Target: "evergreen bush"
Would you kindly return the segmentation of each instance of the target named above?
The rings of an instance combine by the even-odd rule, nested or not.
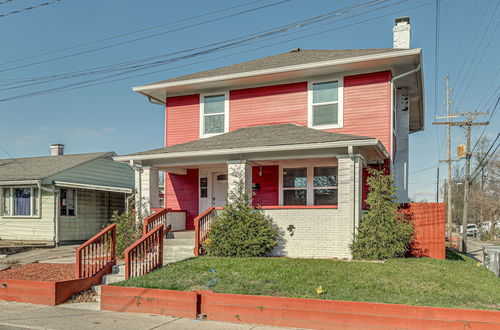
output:
[[[137,222],[134,212],[131,210],[120,214],[116,211],[112,214],[111,222],[116,224],[116,245],[115,249],[117,257],[123,257],[125,249],[131,245],[142,236],[142,221]]]
[[[368,212],[363,216],[353,243],[351,246],[352,254],[355,259],[361,259],[380,260],[398,257],[403,257],[410,247],[413,240],[414,230],[412,220],[398,212],[398,204],[395,202],[396,198],[395,194],[396,190],[391,176],[383,173],[383,171],[374,169],[368,169],[369,175],[367,180],[369,187],[367,202],[370,208]]]
[[[272,218],[266,215],[260,210],[251,207],[251,193],[245,189],[244,181],[242,173],[234,173],[237,179],[235,189],[229,192],[228,203],[214,218],[208,237],[202,244],[202,245],[208,256],[231,257],[258,257],[267,256],[277,244],[280,235],[280,231],[277,226],[273,223]]]

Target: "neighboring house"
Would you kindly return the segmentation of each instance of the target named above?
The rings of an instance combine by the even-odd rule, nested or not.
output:
[[[0,160],[0,239],[51,241],[55,243],[86,240],[100,231],[109,221],[114,211],[124,212],[126,204],[126,199],[132,192],[134,181],[133,170],[127,165],[113,160],[114,152],[63,155],[63,145],[51,145],[51,156]]]
[[[383,49],[327,50],[293,50],[289,52],[238,64],[179,77],[135,88],[136,92],[145,95],[151,102],[165,105],[165,147],[114,158],[143,167],[136,173],[136,185],[140,185],[141,198],[158,208],[158,171],[165,171],[165,207],[187,210],[186,229],[194,229],[193,219],[211,206],[223,206],[234,183],[234,170],[244,172],[246,188],[254,190],[253,203],[262,207],[285,232],[286,244],[274,253],[294,257],[351,258],[350,246],[364,208],[368,189],[366,183],[367,167],[385,164],[394,176],[399,202],[408,202],[408,172],[409,134],[423,130],[424,116],[423,82],[421,68],[421,49],[410,49],[410,18],[400,18],[393,29],[394,48]]]

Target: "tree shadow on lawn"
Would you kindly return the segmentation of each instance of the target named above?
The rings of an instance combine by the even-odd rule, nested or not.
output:
[[[461,261],[465,261],[465,258],[459,253],[455,250],[450,248],[446,248],[446,260]]]

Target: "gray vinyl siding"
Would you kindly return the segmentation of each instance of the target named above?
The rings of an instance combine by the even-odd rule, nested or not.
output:
[[[75,217],[61,216],[59,221],[60,227],[60,241],[83,241],[92,237],[105,227],[109,222],[114,211],[121,213],[125,210],[125,194],[121,193],[81,189],[77,189],[77,214]]]
[[[27,218],[17,217],[0,217],[0,239],[24,240],[43,241],[54,241],[54,194],[41,189],[40,217]],[[47,186],[48,188],[53,189],[53,186]]]
[[[114,161],[111,159],[103,158],[99,158],[61,172],[44,180],[50,182],[57,181],[95,185],[116,187],[134,189],[134,174],[132,169],[126,164]]]

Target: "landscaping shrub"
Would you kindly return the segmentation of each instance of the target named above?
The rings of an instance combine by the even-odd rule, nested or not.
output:
[[[209,256],[232,257],[252,257],[267,256],[277,244],[279,238],[280,232],[278,228],[272,221],[271,217],[267,216],[260,210],[251,207],[251,194],[245,189],[243,177],[242,173],[236,173],[237,181],[235,190],[229,192],[228,205],[222,209],[214,219],[207,240],[201,244]]]
[[[116,211],[112,214],[111,222],[116,224],[116,256],[123,257],[125,249],[134,243],[135,241],[141,237],[142,233],[142,221],[138,223],[134,213],[131,209],[130,211],[120,214]]]
[[[363,216],[357,234],[351,247],[354,259],[370,259],[379,260],[404,256],[409,249],[413,238],[413,224],[411,220],[399,213],[395,195],[396,189],[394,185],[392,177],[383,173],[383,171],[368,168],[369,176],[367,180],[369,188],[367,202],[370,207],[369,211]]]

